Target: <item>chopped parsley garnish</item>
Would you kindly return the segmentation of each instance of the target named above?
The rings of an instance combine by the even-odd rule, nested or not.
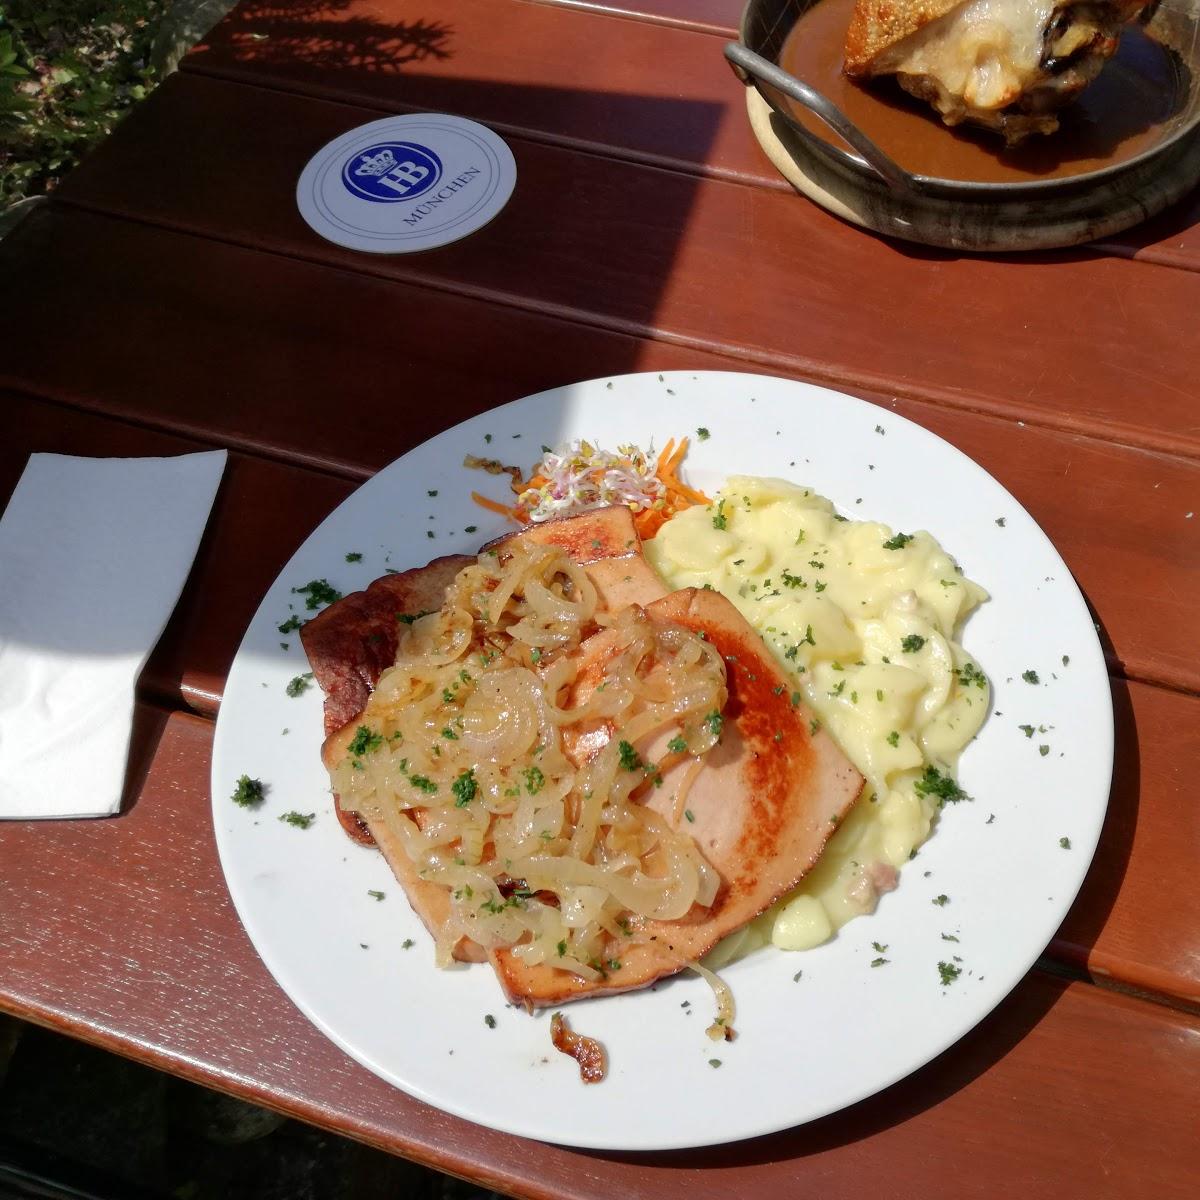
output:
[[[557,954],[560,957],[564,957],[567,949],[567,942],[564,940],[558,942],[556,946]]]
[[[686,740],[681,736],[676,736],[669,741],[667,745],[667,749],[675,753],[686,753],[688,748]]]
[[[1071,843],[1069,837],[1061,837],[1059,840],[1060,847],[1064,849],[1071,849]]]
[[[1050,746],[1047,744],[1040,744],[1038,748],[1039,754],[1044,757],[1048,755],[1050,751]]]
[[[247,775],[242,775],[238,780],[231,798],[236,805],[248,808],[255,807],[262,802],[265,796],[265,786],[259,779],[252,779]]]
[[[449,725],[441,730],[441,737],[447,740],[459,740],[458,735]]]
[[[1071,661],[1069,655],[1063,655],[1061,659],[1063,667],[1067,667]]]
[[[995,519],[995,524],[999,527],[1004,528],[1006,525],[1006,518],[1000,517]]]
[[[711,435],[709,429],[705,427],[698,427],[696,431],[697,436],[700,441],[707,441]]]
[[[945,894],[941,894],[932,900],[933,905],[944,906],[949,902],[949,897]]]
[[[715,529],[722,530],[727,529],[727,519],[724,513],[724,509],[726,501],[723,498],[718,505],[716,514],[712,517],[712,524]]]
[[[537,647],[531,648],[530,655],[531,663],[535,665],[539,664],[543,656],[542,650]]]
[[[404,624],[410,625],[423,616],[429,615],[435,610],[424,610],[420,612],[413,614],[400,613],[396,614],[396,620]]]
[[[694,823],[695,819],[694,813],[689,809],[685,809],[684,814],[685,817],[689,823]]]
[[[721,713],[714,710],[705,716],[704,723],[712,734],[716,737],[720,738],[723,728],[723,717]]]
[[[385,897],[385,891],[370,889],[366,893],[378,902],[383,900]]]
[[[431,498],[437,497],[438,493],[438,489],[431,489],[427,491],[427,495]]]
[[[545,781],[545,777],[543,772],[535,765],[525,769],[523,773],[526,789],[530,795],[535,795],[543,788]]]
[[[1023,732],[1024,732],[1027,739],[1031,739],[1035,731],[1035,727],[1031,724],[1024,724],[1017,727]]]
[[[829,694],[832,696],[840,696],[845,688],[845,679],[839,681],[837,685]]]
[[[294,677],[286,686],[286,694],[290,697],[295,698],[300,696],[307,690],[313,677],[312,672]]]
[[[618,745],[619,753],[619,764],[622,769],[631,771],[641,769],[643,765],[642,761],[631,743],[622,739]]]
[[[952,963],[938,962],[938,969],[942,986],[947,986],[956,980],[961,974],[961,968]]]
[[[1026,682],[1033,685],[1036,685],[1040,683],[1040,679],[1036,670],[1030,669],[1023,672],[1021,677]]]
[[[888,944],[881,944],[877,942],[872,942],[872,947],[876,952],[881,954],[886,952],[888,949]]]
[[[296,811],[291,811],[280,816],[279,820],[296,828],[305,829],[309,828],[315,820],[315,813],[306,814],[302,814]]]
[[[809,728],[810,736],[815,736],[821,727],[819,720],[813,718],[809,724]]]
[[[715,1069],[720,1067],[722,1064],[722,1060],[715,1058],[710,1058],[708,1062],[710,1066]]]
[[[955,672],[961,686],[966,687],[973,685],[981,689],[987,687],[987,680],[985,675],[974,662],[967,662],[962,668],[958,668]]]
[[[415,945],[415,941],[410,938],[406,938],[401,944],[402,950],[407,950],[411,948]]]
[[[801,702],[801,693],[797,691],[792,691],[790,698],[790,703],[793,708],[798,707]]]
[[[970,798],[951,776],[943,776],[936,767],[927,766],[921,779],[915,782],[914,789],[919,796],[934,795],[943,803],[948,802],[954,803]]]
[[[342,599],[342,593],[336,589],[324,579],[315,579],[301,587],[293,588],[292,593],[306,596],[306,609],[315,610],[322,606]]]
[[[438,785],[428,778],[421,775],[412,775],[409,778],[411,784],[419,790],[427,794],[437,793]]]
[[[913,535],[902,533],[897,533],[891,538],[881,543],[883,548],[889,550],[900,550],[913,540]]]
[[[798,643],[798,645],[809,644],[814,646],[816,645],[811,624],[807,624],[805,635]]]
[[[871,968],[876,968],[888,964],[889,960],[887,958],[880,956],[872,960],[870,964]]]
[[[888,734],[886,739],[889,745],[894,748],[898,747],[899,737],[900,736],[898,731],[893,730]]]
[[[484,1019],[484,1024],[490,1029],[496,1028],[497,1024],[495,1017],[490,1014],[485,1014]]]
[[[300,630],[299,629],[306,623],[300,619],[298,615],[294,614],[285,621],[278,625],[278,632],[284,634]]]
[[[915,653],[921,650],[926,643],[926,638],[917,634],[910,634],[903,638],[901,643],[902,651],[908,653]]]
[[[785,587],[792,588],[802,588],[806,586],[802,577],[792,574],[787,568],[783,568],[781,580]]]
[[[345,556],[345,561],[349,563],[354,563],[361,562],[363,558],[363,554],[360,552],[348,552]]]
[[[941,935],[941,939],[950,942],[958,943],[960,939],[954,935],[943,933]]]
[[[355,734],[348,747],[349,753],[358,758],[371,751],[377,750],[383,743],[382,735],[372,730],[367,725],[361,725],[357,729]]]
[[[477,796],[478,787],[473,768],[461,773],[452,785],[451,789],[455,797],[455,806],[461,808],[470,803]]]

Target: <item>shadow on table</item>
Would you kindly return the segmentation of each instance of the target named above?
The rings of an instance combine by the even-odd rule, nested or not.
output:
[[[242,5],[232,11],[210,36],[242,47],[247,55],[264,64],[305,62],[324,71],[337,68],[398,73],[411,62],[451,57],[448,45],[452,28],[442,20],[422,18],[388,22],[368,13],[346,16],[347,10],[357,7],[354,0],[265,0],[261,3]]]

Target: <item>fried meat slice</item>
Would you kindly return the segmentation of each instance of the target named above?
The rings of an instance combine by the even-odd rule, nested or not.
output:
[[[685,795],[681,791],[689,763],[680,761],[662,769],[663,785],[649,790],[646,802],[677,828],[685,829],[722,879],[715,901],[708,909],[697,905],[680,921],[646,923],[627,938],[612,940],[608,962],[621,964],[598,981],[585,981],[546,964],[528,965],[509,949],[492,952],[492,962],[508,999],[534,1007],[551,1006],[578,998],[636,989],[679,971],[794,888],[815,863],[825,844],[861,792],[862,778],[826,733],[813,731],[811,711],[793,695],[789,680],[753,629],[729,601],[712,590],[682,589],[646,607],[651,620],[702,632],[726,661],[729,700],[723,713],[721,743],[708,754]],[[603,674],[603,661],[619,651],[613,631],[604,631],[586,641],[573,704],[582,704]],[[661,762],[671,757],[664,738],[640,750],[646,761]],[[586,748],[593,755],[607,740],[602,729]]]
[[[441,608],[448,588],[460,570],[476,560],[471,556],[455,555],[435,559],[426,566],[386,576],[332,604],[302,627],[300,635],[316,680],[325,695],[324,718],[327,737],[321,754],[328,769],[343,757],[369,697],[383,671],[393,665],[405,620]],[[484,549],[494,549],[516,538],[557,545],[581,564],[596,587],[603,606],[615,610],[631,603],[650,604],[668,592],[643,556],[630,510],[613,506],[538,524],[491,542]],[[435,938],[450,911],[444,888],[423,881],[397,838],[382,822],[366,820],[342,809],[337,796],[333,797],[339,822],[355,841],[380,848],[418,917]],[[467,961],[483,961],[485,954],[477,944],[463,937],[454,948],[454,957]]]

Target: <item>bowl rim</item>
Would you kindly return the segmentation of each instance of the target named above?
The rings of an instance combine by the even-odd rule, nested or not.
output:
[[[1195,111],[1170,134],[1132,157],[1105,167],[1075,175],[1018,182],[987,182],[926,175],[904,170],[914,189],[924,193],[965,194],[974,198],[995,198],[998,194],[1012,198],[1091,187],[1126,175],[1161,156],[1200,126],[1200,103]],[[800,124],[786,108],[775,103],[757,78],[751,75],[749,80],[770,106],[811,149],[827,155],[845,167],[876,182],[888,183],[871,164],[857,154],[843,150]],[[763,53],[749,42],[748,29],[752,15],[766,0],[746,0],[739,26],[739,42],[754,53]],[[798,12],[782,37],[788,36],[802,12]],[[812,0],[803,11],[807,11],[823,0]],[[775,56],[768,61],[783,70]]]

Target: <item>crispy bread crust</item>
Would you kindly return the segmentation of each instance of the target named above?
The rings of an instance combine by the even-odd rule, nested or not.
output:
[[[846,74],[856,78],[873,75],[873,62],[880,53],[955,9],[964,0],[857,0],[846,37],[844,69]]]

